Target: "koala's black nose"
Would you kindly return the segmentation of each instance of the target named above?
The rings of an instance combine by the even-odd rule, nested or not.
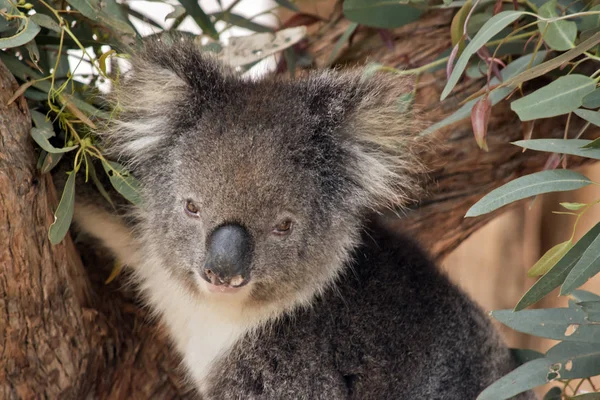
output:
[[[201,275],[205,280],[214,285],[226,285],[236,287],[241,286],[247,283],[249,279],[249,270],[251,259],[252,244],[250,236],[244,227],[236,224],[227,224],[219,227],[210,234],[207,245],[207,261],[203,268]]]

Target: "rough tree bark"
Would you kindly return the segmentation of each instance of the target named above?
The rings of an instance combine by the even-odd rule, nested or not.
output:
[[[147,313],[136,301],[129,288],[120,286],[124,279],[109,285],[103,283],[111,268],[110,263],[91,249],[81,247],[78,252],[69,237],[60,245],[52,247],[47,238],[47,230],[52,220],[57,197],[49,176],[40,176],[35,167],[35,150],[28,134],[30,126],[26,104],[22,99],[7,106],[7,101],[18,86],[5,67],[0,64],[0,245],[0,399],[58,398],[63,399],[93,398],[98,399],[161,399],[190,398],[194,395],[181,379],[177,357],[172,351],[158,323],[147,318]],[[438,145],[423,156],[430,167],[426,198],[407,212],[407,217],[394,223],[400,228],[416,234],[437,258],[445,255],[494,215],[468,220],[463,218],[466,209],[484,193],[510,179],[541,168],[548,155],[532,152],[522,153],[508,142],[521,138],[521,129],[516,117],[504,104],[495,107],[489,131],[490,152],[484,153],[476,147],[468,120],[438,134]],[[430,61],[449,46],[450,13],[438,12],[412,25],[393,32],[394,49],[387,48],[376,31],[361,28],[356,34],[351,45],[340,55],[339,63],[362,63],[367,57],[389,65],[411,67]],[[420,79],[418,103],[428,120],[434,121],[450,111],[478,86],[466,81],[457,88],[458,95],[439,106],[438,101],[443,81],[442,75],[426,75]],[[309,42],[310,51],[316,54],[316,65],[323,65],[336,41],[348,24],[337,13]],[[562,135],[561,120],[547,120],[538,125],[534,134],[547,137]],[[595,130],[588,133],[595,138],[600,132]]]

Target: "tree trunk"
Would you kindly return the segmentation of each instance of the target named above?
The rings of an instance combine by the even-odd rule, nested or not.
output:
[[[47,239],[47,230],[52,221],[57,197],[49,176],[37,172],[34,146],[29,137],[30,122],[26,104],[22,98],[7,107],[7,101],[17,88],[17,84],[5,67],[0,63],[0,222],[0,264],[0,399],[60,398],[141,399],[192,398],[194,393],[183,382],[178,366],[178,361],[158,323],[149,320],[146,312],[136,301],[129,288],[121,288],[122,278],[108,285],[103,284],[111,268],[107,261],[88,248],[80,248],[84,263],[69,236],[61,245],[52,246]],[[407,211],[406,218],[394,222],[397,226],[418,236],[436,257],[442,257],[496,214],[473,219],[463,219],[466,209],[489,190],[517,176],[541,169],[547,157],[545,153],[523,152],[508,143],[521,137],[520,123],[505,104],[494,107],[489,132],[490,153],[479,150],[473,140],[469,120],[439,133],[437,144],[423,156],[430,167],[426,198]],[[403,65],[408,68],[430,61],[449,46],[450,12],[436,12],[415,24],[393,31],[394,50],[388,49],[375,30],[362,28],[356,33],[351,46],[340,55],[338,63],[355,63],[364,61],[365,57],[390,65]],[[417,104],[428,120],[435,121],[456,107],[458,102],[479,86],[466,81],[456,88],[457,95],[438,107],[438,100],[444,81],[443,74],[421,76]],[[344,32],[348,22],[339,17],[339,13],[320,31],[314,34],[309,44],[318,65],[323,65],[339,36]],[[536,136],[562,136],[562,121],[556,119],[544,121],[536,127]],[[590,136],[597,137],[599,132],[590,130]],[[570,158],[571,165],[582,161]]]

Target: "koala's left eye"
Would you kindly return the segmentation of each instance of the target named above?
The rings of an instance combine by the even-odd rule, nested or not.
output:
[[[291,233],[293,226],[293,221],[289,219],[287,219],[282,221],[274,227],[273,231],[272,231],[274,234],[282,236]]]
[[[198,216],[199,210],[197,206],[190,200],[187,200],[185,206],[185,210],[187,214],[191,216],[196,217]]]

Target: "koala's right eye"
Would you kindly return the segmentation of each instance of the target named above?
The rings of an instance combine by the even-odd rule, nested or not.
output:
[[[185,210],[187,214],[193,217],[198,217],[199,210],[197,206],[190,200],[187,200],[185,206]]]

